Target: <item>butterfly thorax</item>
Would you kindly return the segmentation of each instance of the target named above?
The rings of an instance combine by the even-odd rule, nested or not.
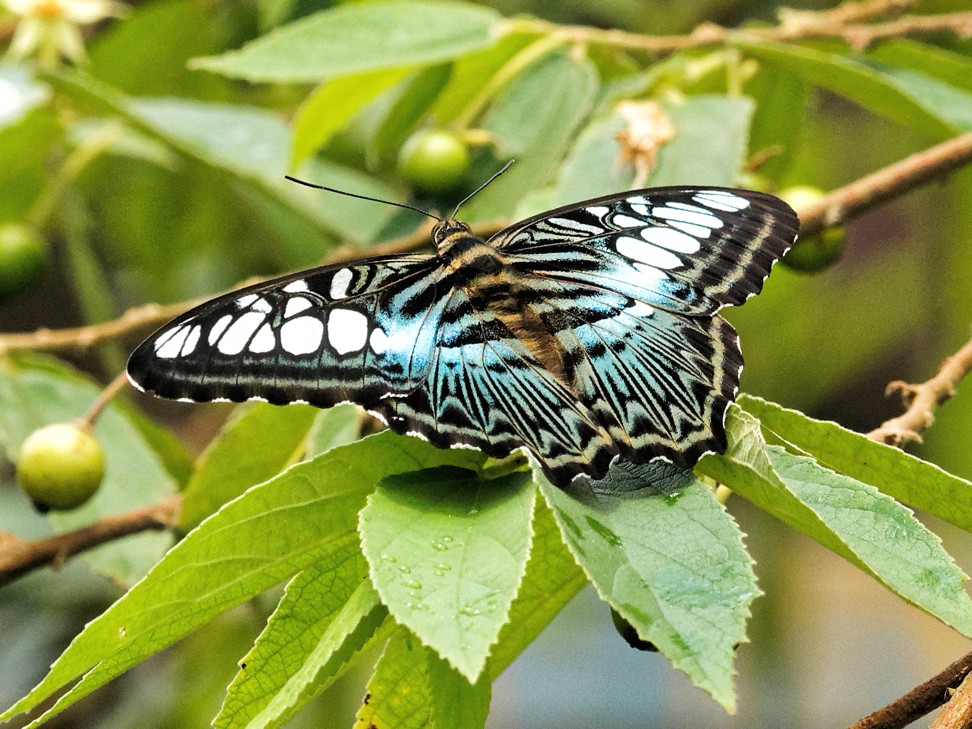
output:
[[[492,314],[502,323],[512,336],[519,340],[534,357],[568,389],[575,390],[572,372],[560,342],[531,303],[537,299],[532,293],[535,282],[515,267],[506,254],[471,233],[466,225],[459,222],[438,244],[438,255],[448,273],[447,279],[453,288],[462,289],[472,304],[479,312]]]

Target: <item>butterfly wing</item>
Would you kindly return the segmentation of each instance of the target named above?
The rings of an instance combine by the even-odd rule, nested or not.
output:
[[[706,187],[650,188],[603,198],[543,213],[501,231],[489,242],[514,257],[518,268],[527,274],[604,288],[669,311],[692,315],[713,314],[724,305],[737,305],[759,292],[772,265],[794,243],[799,222],[791,207],[777,198],[760,192]]]
[[[578,474],[603,475],[619,450],[612,437],[591,410],[557,379],[490,308],[479,298],[460,289],[453,293],[440,321],[440,331],[427,383],[407,396],[385,398],[372,407],[395,431],[416,433],[439,447],[463,445],[477,448],[500,458],[521,447],[532,453],[553,483],[565,484]]]
[[[154,333],[133,352],[128,363],[129,377],[138,388],[166,398],[196,401],[264,399],[272,403],[308,402],[323,408],[346,400],[366,404],[390,393],[409,393],[428,377],[438,324],[446,299],[437,294],[438,260],[432,256],[404,256],[372,259],[310,270],[226,294],[183,314]]]
[[[541,316],[549,321],[572,372],[576,399],[591,411],[610,435],[623,458],[639,464],[660,456],[682,467],[691,467],[705,452],[722,451],[726,448],[725,413],[737,390],[742,363],[736,332],[721,316],[688,316],[653,307],[632,299],[585,286],[555,282],[547,285],[555,288],[541,305]]]

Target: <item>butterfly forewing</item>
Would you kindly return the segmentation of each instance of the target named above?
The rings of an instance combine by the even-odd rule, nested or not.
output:
[[[264,399],[277,404],[301,401],[324,407],[344,401],[366,403],[395,392],[409,392],[425,381],[429,370],[440,315],[446,301],[434,294],[438,264],[433,256],[414,256],[370,260],[320,268],[226,294],[182,315],[155,333],[132,354],[128,366],[129,376],[138,387],[164,397],[196,401]]]
[[[353,400],[381,417],[397,432],[418,434],[439,446],[470,446],[501,457],[520,447],[533,456],[553,483],[564,485],[579,474],[601,479],[617,456],[638,463],[661,457],[689,467],[704,453],[726,448],[725,413],[736,392],[742,361],[735,332],[716,312],[758,293],[772,265],[793,242],[799,222],[787,204],[761,192],[682,186],[632,191],[550,211],[509,227],[484,243],[450,221],[436,255],[373,258],[296,274],[220,297],[177,318],[143,343],[130,358],[129,375],[139,387],[164,397],[198,400],[261,398],[276,403],[303,401],[322,406]]]
[[[498,233],[490,242],[514,256],[523,271],[577,283],[599,286],[674,312],[694,315],[715,313],[722,306],[739,304],[759,292],[774,262],[793,244],[799,223],[793,210],[778,198],[754,191],[679,187],[649,189],[608,197],[543,213]]]

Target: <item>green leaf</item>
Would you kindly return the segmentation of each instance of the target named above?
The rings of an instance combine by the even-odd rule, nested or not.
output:
[[[120,407],[112,405],[102,412],[95,425],[94,434],[105,454],[105,477],[98,491],[90,501],[70,512],[50,512],[47,517],[59,532],[85,527],[102,518],[127,512],[161,500],[176,491],[176,484],[156,453]],[[0,444],[14,460],[21,444],[32,431],[46,424],[71,421],[83,416],[101,392],[101,388],[63,364],[51,359],[32,354],[8,356],[0,360]],[[105,544],[85,553],[85,558],[94,569],[128,585],[141,578],[171,544],[171,536],[163,533],[147,532]]]
[[[376,97],[403,79],[409,69],[403,68],[373,70],[335,78],[320,85],[304,102],[298,110],[293,120],[293,139],[289,166],[295,167],[323,147],[333,134],[346,124],[355,114]]]
[[[261,196],[269,209],[282,208],[287,216],[302,223],[305,229],[316,230],[323,228],[354,242],[372,241],[391,215],[391,209],[376,209],[374,203],[337,195],[321,206],[319,193],[285,181],[290,143],[289,132],[278,115],[258,107],[203,102],[180,99],[130,99],[80,72],[63,69],[49,74],[48,79],[57,90],[99,111],[121,117],[141,132],[164,143],[172,149],[230,177],[257,212],[267,212],[258,204]],[[316,159],[308,164],[305,176],[312,180],[326,180],[331,186],[382,199],[395,199],[395,190],[367,175]]]
[[[417,637],[474,682],[482,671],[491,647],[508,618],[510,606],[519,588],[528,556],[531,534],[531,519],[535,493],[528,474],[520,472],[492,480],[476,479],[476,475],[447,468],[431,472],[406,474],[384,479],[361,514],[362,549],[369,563],[373,583],[396,621],[412,630]]]
[[[867,58],[898,68],[908,69],[927,75],[965,91],[972,92],[972,61],[965,55],[910,39],[898,38],[885,39],[867,51]]]
[[[450,79],[453,64],[439,64],[418,71],[395,91],[395,98],[381,122],[377,124],[368,144],[368,155],[376,164],[392,156],[401,146],[420,120],[428,113],[430,107]]]
[[[483,729],[488,715],[491,695],[491,681],[489,676],[482,674],[474,685],[467,678],[454,669],[431,650],[426,650],[426,674],[431,713],[430,729]]]
[[[213,57],[196,59],[191,66],[251,81],[289,82],[314,82],[343,75],[384,68],[423,65],[447,60],[492,44],[501,17],[496,11],[467,3],[393,0],[389,1],[345,5],[321,12],[278,29],[246,45],[240,50]]]
[[[690,472],[664,464],[651,464],[636,471],[642,490],[632,492],[629,488],[611,493],[573,488],[570,494],[552,486],[538,475],[542,492],[552,508],[566,542],[604,600],[636,628],[641,638],[655,644],[674,664],[729,711],[735,709],[735,696],[732,684],[734,647],[745,639],[745,624],[750,603],[758,594],[750,556],[745,551],[739,529],[709,489]],[[614,478],[624,470],[615,467],[608,478]]]
[[[907,126],[913,127],[933,137],[944,138],[954,135],[958,129],[952,122],[944,118],[920,96],[900,87],[885,75],[863,63],[846,56],[820,51],[804,46],[767,41],[740,41],[735,44],[749,55],[794,73],[809,82],[832,91],[860,104],[875,113]]]
[[[656,165],[645,186],[692,184],[727,186],[732,184],[744,160],[748,130],[754,105],[748,99],[718,96],[699,96],[676,102],[661,104],[676,130],[675,138],[661,147]],[[621,149],[616,134],[624,129],[624,121],[618,114],[592,122],[581,132],[553,187],[529,198],[517,211],[523,216],[632,187],[634,180],[634,171],[631,165],[620,165]]]
[[[723,456],[709,455],[700,460],[696,470],[719,481],[763,509],[819,542],[873,576],[895,593],[966,635],[972,631],[972,604],[962,587],[964,576],[941,546],[939,540],[914,518],[910,511],[873,487],[824,468],[811,460],[795,456],[776,446],[767,446],[760,433],[759,421],[736,405],[730,409],[727,426],[730,436],[729,448]]]
[[[241,661],[241,670],[230,686],[222,708],[212,725],[219,728],[280,726],[343,672],[364,647],[374,642],[387,613],[367,577],[367,566],[357,543],[349,541],[347,548],[302,571],[288,585],[284,596],[252,650]]]
[[[189,531],[225,503],[237,497],[250,487],[274,476],[303,453],[307,435],[318,409],[305,405],[276,406],[265,403],[248,403],[238,409],[235,416],[226,423],[217,437],[212,440],[198,460],[195,471],[185,489],[179,528]]]
[[[32,727],[56,714],[116,676],[237,604],[357,541],[357,514],[372,486],[387,475],[440,465],[477,469],[485,458],[476,451],[439,450],[420,440],[383,432],[297,465],[228,504],[181,540],[149,574],[79,635],[53,665],[47,676],[24,698],[0,716],[0,721],[30,710],[69,683],[81,677]]]
[[[429,729],[431,717],[431,699],[427,671],[428,650],[405,629],[399,629],[391,638],[376,666],[368,685],[362,705],[357,713],[354,729]]]
[[[362,419],[362,411],[360,407],[349,403],[344,403],[318,412],[307,438],[307,455],[318,455],[338,446],[347,444],[359,439]]]
[[[938,537],[921,524],[908,509],[870,486],[824,468],[811,459],[793,455],[776,445],[767,448],[773,467],[794,495],[813,510],[842,539],[871,574],[900,596],[968,636],[972,635],[972,602],[962,584],[967,578],[944,550]]]
[[[550,181],[558,169],[579,125],[586,117],[592,106],[598,83],[595,69],[589,62],[576,60],[558,51],[543,58],[518,75],[500,95],[483,119],[482,126],[497,138],[500,156],[524,156],[504,174],[470,201],[463,209],[464,218],[470,221],[492,220],[502,216],[509,216],[526,194]]]
[[[587,577],[577,564],[564,542],[551,510],[543,500],[537,500],[533,522],[533,537],[530,549],[530,555],[520,589],[509,611],[509,620],[503,627],[489,658],[488,671],[494,680],[546,627],[567,603],[588,583]]]
[[[759,418],[763,429],[778,437],[786,444],[791,444],[829,468],[875,487],[900,501],[925,511],[968,531],[972,531],[972,483],[945,471],[936,465],[915,457],[897,448],[870,440],[866,436],[846,429],[835,423],[815,420],[797,411],[752,396],[742,395],[737,402],[743,409]]]
[[[949,84],[935,79],[928,74],[908,69],[899,68],[870,60],[867,65],[879,72],[893,85],[902,92],[913,97],[936,116],[950,124],[959,132],[972,130],[972,95]]]

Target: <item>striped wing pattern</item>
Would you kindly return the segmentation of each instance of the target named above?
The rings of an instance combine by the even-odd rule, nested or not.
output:
[[[725,413],[736,392],[742,362],[736,332],[716,312],[758,293],[772,265],[794,241],[798,223],[790,207],[770,196],[749,191],[680,187],[633,191],[551,211],[516,224],[483,243],[458,223],[437,241],[438,254],[376,258],[314,269],[219,297],[173,320],[143,343],[129,359],[129,376],[137,386],[161,396],[194,401],[264,399],[274,403],[305,402],[324,407],[343,401],[358,402],[398,432],[420,435],[439,447],[470,446],[500,458],[521,447],[533,456],[553,483],[563,486],[579,475],[602,478],[617,457],[641,464],[658,457],[689,467],[705,452],[725,450]]]

